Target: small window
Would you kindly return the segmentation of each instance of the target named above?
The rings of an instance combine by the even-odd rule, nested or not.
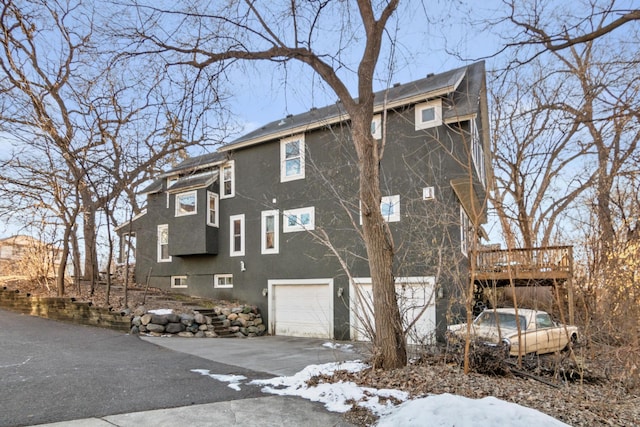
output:
[[[173,177],[168,177],[166,181],[167,189],[167,190],[178,180],[178,176],[171,176]],[[166,193],[166,208],[169,209],[170,205],[170,195],[168,191]]]
[[[545,313],[543,314],[537,314],[536,317],[536,325],[538,329],[555,327],[555,325],[549,314]]]
[[[468,255],[468,250],[470,239],[470,234],[471,230],[469,217],[462,206],[460,206],[460,231],[461,247],[461,251],[465,256]]]
[[[169,254],[169,240],[168,227],[167,223],[162,225],[158,225],[157,230],[157,262],[171,262],[172,258]]]
[[[396,222],[400,221],[400,195],[395,195],[393,196],[388,196],[382,197],[381,205],[380,207],[382,215],[386,222]]]
[[[371,123],[371,132],[372,136],[376,139],[381,139],[382,137],[382,119],[381,115],[375,115]]]
[[[233,286],[233,275],[231,274],[218,274],[214,275],[214,287],[217,288],[232,288]]]
[[[305,144],[304,135],[302,134],[294,137],[283,139],[281,141],[281,182],[283,182],[305,178]]]
[[[438,126],[442,124],[442,109],[441,100],[436,100],[416,105],[415,110],[415,130],[422,130]]]
[[[298,209],[288,210],[283,212],[283,232],[287,233],[290,232],[307,231],[315,229],[315,207],[307,207]]]
[[[235,193],[235,168],[234,161],[230,161],[223,165],[222,169],[221,198],[227,198],[234,197]]]
[[[245,241],[244,224],[245,218],[244,213],[240,215],[235,215],[230,217],[230,256],[244,256],[245,252]]]
[[[171,276],[171,288],[186,288],[188,287],[187,282],[187,277],[185,276]]]
[[[480,181],[481,181],[482,185],[486,187],[486,174],[484,156],[484,151],[480,139],[479,130],[478,132],[476,121],[474,118],[470,123],[472,150],[471,150],[473,162]]]
[[[433,186],[429,187],[424,187],[423,190],[423,200],[431,200],[435,198],[435,191]]]
[[[181,216],[192,215],[197,213],[197,191],[191,191],[189,192],[181,193],[176,195],[175,216]]]
[[[218,227],[219,219],[218,198],[219,200],[218,194],[211,192],[207,192],[208,201],[207,210],[207,225],[209,226]]]
[[[263,211],[261,215],[261,230],[262,235],[261,240],[261,254],[277,254],[279,251],[279,210],[273,210],[271,211]]]

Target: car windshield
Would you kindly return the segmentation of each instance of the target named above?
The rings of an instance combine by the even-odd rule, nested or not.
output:
[[[490,327],[495,327],[499,325],[499,327],[506,328],[517,329],[516,321],[516,317],[514,313],[508,313],[488,311],[484,311],[478,316],[474,322],[477,326]],[[526,329],[526,318],[520,314],[519,319],[521,329]]]

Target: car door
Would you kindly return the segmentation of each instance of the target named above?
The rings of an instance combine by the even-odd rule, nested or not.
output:
[[[545,353],[552,351],[553,343],[553,329],[557,329],[556,328],[555,324],[548,313],[536,313],[536,326],[538,347],[537,347],[536,351],[538,354]]]

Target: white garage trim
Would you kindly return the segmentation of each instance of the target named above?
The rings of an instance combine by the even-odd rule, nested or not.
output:
[[[278,314],[282,318],[284,313],[277,313],[276,306],[278,293],[286,292],[288,290],[295,291],[304,291],[305,286],[309,289],[319,286],[326,289],[317,289],[314,291],[319,291],[323,300],[316,298],[309,300],[298,300],[298,302],[303,308],[307,303],[309,318],[313,319],[316,316],[317,327],[310,327],[305,330],[302,322],[308,318],[301,318],[299,327],[302,328],[297,333],[294,329],[292,336],[304,336],[331,339],[333,338],[334,324],[334,300],[333,296],[334,286],[334,281],[330,278],[319,278],[317,279],[274,279],[268,280],[268,313],[269,319],[268,332],[271,334],[277,334],[278,328]],[[289,322],[290,318],[285,320]]]
[[[435,339],[436,320],[435,297],[435,278],[431,276],[420,276],[416,277],[396,277],[396,293],[401,296],[399,301],[404,328],[414,320],[426,305],[427,307],[423,313],[407,335],[407,343],[412,344],[423,344]],[[367,323],[371,322],[371,327],[374,329],[371,278],[354,278],[350,285],[350,332],[352,340],[363,341],[369,340],[370,336],[366,332]]]

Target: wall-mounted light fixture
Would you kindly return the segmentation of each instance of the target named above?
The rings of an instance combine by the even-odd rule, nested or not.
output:
[[[437,295],[438,299],[442,299],[444,297],[443,292],[443,290],[441,286],[439,289],[438,287]]]
[[[268,290],[267,288],[263,288],[262,291],[262,296],[265,297],[268,295]]]
[[[344,290],[341,286],[337,291],[337,295],[338,297],[342,297],[344,292]]]
[[[242,272],[246,271],[246,269],[244,261],[240,261],[240,269]]]

